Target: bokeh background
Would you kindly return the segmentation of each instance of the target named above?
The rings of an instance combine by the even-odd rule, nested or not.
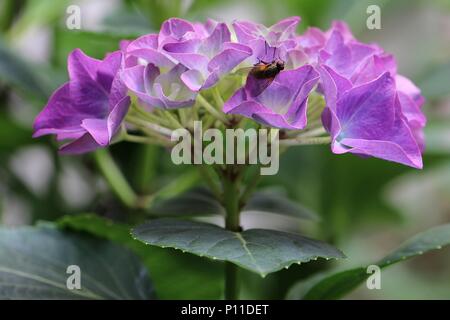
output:
[[[118,50],[118,41],[158,30],[161,22],[174,15],[192,20],[203,20],[208,17],[229,22],[235,19],[249,19],[269,24],[287,16],[300,15],[303,19],[300,30],[310,26],[328,28],[334,19],[345,19],[360,40],[378,43],[397,58],[400,73],[410,77],[422,90],[427,100],[425,111],[429,120],[426,130],[427,149],[424,158],[424,170],[420,171],[376,159],[362,159],[352,155],[333,155],[327,146],[301,147],[289,150],[282,160],[279,175],[262,179],[262,187],[280,187],[293,199],[321,215],[321,222],[313,223],[262,216],[244,216],[244,225],[300,231],[333,242],[347,254],[348,259],[334,266],[343,269],[370,263],[385,255],[410,236],[429,227],[450,221],[450,0],[379,0],[253,0],[78,0],[0,0],[0,224],[13,227],[42,220],[54,220],[64,215],[91,212],[128,222],[133,221],[134,211],[123,204],[109,187],[98,166],[98,157],[91,155],[71,157],[57,155],[57,146],[51,138],[31,139],[32,122],[53,90],[67,80],[66,59],[69,52],[77,46],[93,57],[102,58],[106,52]],[[363,286],[347,298],[423,299],[436,298],[450,298],[450,250],[444,249],[386,269],[382,275],[382,290],[368,290]],[[109,151],[134,189],[143,196],[164,188],[167,195],[174,194],[200,182],[193,168],[173,166],[165,150],[155,147],[122,143],[111,147]],[[274,298],[295,297],[296,283],[321,263],[311,263],[272,275],[263,281],[254,275],[243,274],[243,296],[250,298]],[[368,30],[366,26],[366,8],[374,3],[381,7],[382,30]],[[73,3],[81,8],[81,30],[70,30],[66,27],[67,7]]]

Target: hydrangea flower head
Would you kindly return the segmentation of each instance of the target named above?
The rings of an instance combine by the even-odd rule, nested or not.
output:
[[[58,140],[71,140],[61,148],[63,152],[81,153],[109,145],[117,133],[128,111],[131,96],[136,97],[136,108],[143,108],[145,112],[154,112],[156,108],[169,110],[199,105],[228,127],[245,116],[264,126],[278,128],[288,132],[288,136],[300,137],[303,130],[328,134],[332,152],[337,154],[352,153],[365,157],[376,157],[418,168],[422,168],[422,153],[424,149],[423,129],[427,120],[421,109],[425,99],[412,81],[397,72],[397,61],[378,45],[362,43],[355,38],[346,24],[336,20],[327,31],[311,27],[301,35],[297,33],[300,17],[289,17],[269,27],[249,21],[236,21],[229,25],[209,19],[204,24],[175,18],[165,21],[158,33],[144,35],[132,41],[122,41],[119,51],[110,54],[102,61],[90,58],[77,49],[69,57],[69,81],[56,91],[35,121],[35,136],[54,133]],[[225,114],[220,114],[208,101],[209,97],[219,103]],[[191,118],[199,118],[198,108],[190,108],[188,112],[196,113]],[[144,122],[154,118],[149,115]]]
[[[76,49],[69,55],[68,62],[69,81],[56,90],[50,98],[48,103],[36,119],[34,123],[34,137],[50,134],[55,134],[58,140],[72,140],[59,150],[63,153],[81,153],[94,150],[109,145],[117,132],[128,110],[130,99],[126,94],[126,88],[117,73],[121,67],[122,55],[119,51],[110,54],[102,61],[88,57],[80,50]]]

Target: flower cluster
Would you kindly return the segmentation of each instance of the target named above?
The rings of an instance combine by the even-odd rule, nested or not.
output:
[[[362,43],[356,40],[345,23],[336,21],[328,31],[310,27],[302,36],[295,33],[301,18],[291,16],[269,27],[247,21],[235,21],[232,26],[211,20],[204,23],[192,23],[175,17],[164,22],[158,34],[144,35],[132,41],[121,41],[119,50],[108,55],[101,61],[88,57],[80,50],[73,50],[68,59],[69,82],[60,87],[52,96],[34,123],[35,135],[55,134],[58,140],[70,140],[60,150],[66,153],[82,153],[109,145],[121,130],[127,127],[124,123],[132,101],[150,115],[161,109],[166,110],[193,107],[200,99],[204,100],[202,93],[216,89],[222,97],[226,97],[221,116],[225,119],[247,117],[262,125],[281,129],[287,132],[314,131],[319,123],[330,136],[332,151],[339,154],[348,152],[364,156],[372,156],[418,168],[422,167],[422,154],[424,146],[423,129],[426,119],[421,110],[424,100],[418,88],[408,79],[398,74],[394,58],[377,45]]]

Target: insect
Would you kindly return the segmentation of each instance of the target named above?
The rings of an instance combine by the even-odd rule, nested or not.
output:
[[[263,92],[272,82],[275,78],[285,67],[285,62],[279,58],[275,59],[275,49],[273,52],[273,58],[270,63],[259,59],[259,60],[250,70],[248,74],[245,86],[247,92],[253,97],[257,96]],[[266,45],[266,52],[267,50],[267,43]]]

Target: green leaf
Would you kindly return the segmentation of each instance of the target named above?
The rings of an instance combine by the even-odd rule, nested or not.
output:
[[[375,264],[382,268],[389,266],[396,263],[432,250],[438,249],[450,244],[450,224],[435,227],[418,234],[411,238],[403,244],[396,250]],[[317,283],[304,295],[303,299],[338,299],[353,290],[370,276],[366,273],[367,268],[362,267],[340,272],[324,278]]]
[[[110,242],[72,233],[64,232],[48,227],[22,227],[15,229],[0,228],[0,299],[149,299],[153,297],[153,290],[146,270],[134,254],[129,251]],[[66,269],[71,265],[79,266],[81,273],[81,289],[68,290],[66,283],[69,276]]]
[[[282,194],[278,192],[268,191],[261,191],[255,193],[250,199],[246,205],[243,209],[243,211],[253,211],[290,216],[297,218],[318,220],[318,216],[314,213],[306,208],[297,203],[292,201],[287,198]]]
[[[153,214],[158,216],[171,217],[182,216],[186,217],[195,216],[220,215],[225,215],[225,210],[209,189],[202,187],[197,187],[181,194],[181,195],[157,202],[154,205],[149,211]],[[284,215],[296,218],[319,220],[317,215],[311,211],[285,197],[282,193],[273,191],[266,190],[254,193],[247,203],[243,208],[241,214],[244,215],[249,212],[253,212]]]
[[[239,233],[226,230],[211,224],[189,221],[171,219],[167,218],[154,220],[141,225],[132,230],[133,237],[148,244],[161,247],[170,247],[216,260],[229,261],[243,268],[257,273],[264,277],[268,274],[288,267],[295,263],[302,263],[319,258],[336,259],[345,257],[340,251],[333,247],[320,241],[314,240],[295,234],[272,230],[250,229]]]
[[[129,231],[131,227],[91,214],[82,214],[84,215],[66,216],[58,221],[59,226],[85,232],[108,239],[114,242],[119,243],[129,248],[139,256],[147,267],[151,275],[152,281],[158,298],[163,299],[220,299],[223,290],[222,285],[223,270],[221,265],[217,263],[207,261],[191,255],[187,255],[180,252],[172,252],[159,248],[146,245],[132,238]],[[200,283],[204,285],[197,285]]]
[[[178,196],[170,198],[169,199],[157,202],[150,210],[151,213],[155,215],[168,217],[169,216],[190,216],[213,215],[224,215],[224,209],[208,189],[201,187],[190,190]]]

